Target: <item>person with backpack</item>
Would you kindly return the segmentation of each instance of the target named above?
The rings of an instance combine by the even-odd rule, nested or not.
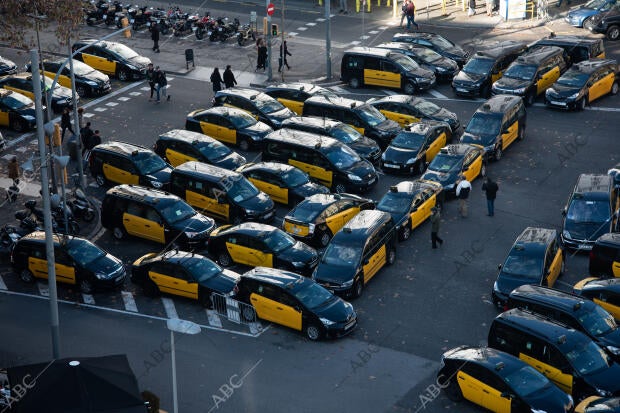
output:
[[[413,0],[410,0],[407,6],[406,14],[407,18],[407,30],[410,31],[412,25],[414,25],[417,31],[418,29],[419,31],[419,26],[415,21],[415,5]]]
[[[461,217],[466,218],[468,214],[468,200],[469,194],[471,190],[471,184],[462,173],[460,179],[456,188],[455,194],[459,201],[458,209]]]
[[[499,189],[499,187],[497,183],[493,181],[490,177],[487,177],[485,182],[482,186],[482,190],[486,193],[487,205],[488,213],[487,215],[491,217],[494,216],[494,202],[496,198],[496,195]]]

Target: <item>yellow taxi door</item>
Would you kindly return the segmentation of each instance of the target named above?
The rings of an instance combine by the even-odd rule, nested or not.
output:
[[[251,248],[247,248],[247,257],[248,265],[255,266],[260,266],[272,268],[273,266],[273,254],[264,252],[256,249]]]
[[[511,413],[511,400],[506,397],[502,397],[500,391],[484,383],[481,383],[482,397],[482,401],[480,405],[491,411],[497,413]]]
[[[478,380],[471,376],[459,370],[457,373],[457,381],[458,383],[464,398],[476,404],[481,405],[483,396],[482,389],[483,384]]]
[[[96,69],[107,74],[115,75],[116,71],[116,62],[111,61],[106,58],[82,52],[82,58],[83,62],[95,69]]]
[[[606,94],[610,92],[613,84],[615,80],[615,76],[613,72],[612,72],[595,82],[591,88],[590,86],[589,93],[589,102],[591,102]]]
[[[204,134],[212,137],[219,140],[221,139],[217,136],[217,132],[218,126],[213,123],[202,121],[200,121],[200,125],[201,131]]]
[[[274,322],[292,328],[296,330],[301,331],[302,327],[302,312],[297,310],[290,306],[278,301],[274,301],[275,310],[274,311]]]
[[[196,161],[197,159],[193,157],[189,156],[177,151],[168,148],[165,152],[165,156],[168,161],[173,167],[177,167],[179,165],[189,161]]]
[[[276,202],[288,204],[288,188],[282,188],[275,184],[267,182],[251,177],[247,179],[249,179],[258,189],[267,194]]]
[[[71,89],[72,85],[70,77],[69,77],[65,75],[59,75],[57,83],[63,86]],[[45,70],[44,75],[47,77],[53,80],[55,78],[56,74],[57,73],[46,71]]]
[[[28,258],[28,269],[35,277],[40,278],[47,278],[47,262],[46,260],[30,256]]]
[[[72,284],[76,284],[75,271],[75,267],[56,262],[55,265],[56,276],[58,282],[62,282]]]
[[[502,76],[502,71],[498,71],[491,74],[491,83],[493,83],[500,79]]]
[[[1,111],[0,109],[0,125],[5,126],[9,126],[10,122],[9,117],[9,113],[4,111]]]
[[[403,127],[412,123],[420,122],[420,119],[414,116],[400,113],[382,109],[379,111],[384,114],[387,118],[396,121],[402,127]]]
[[[131,174],[131,173],[120,168],[115,167],[107,163],[103,163],[103,172],[106,179],[113,182],[120,184],[132,184],[137,185],[139,182],[139,177],[136,175]]]
[[[123,219],[125,227],[128,234],[136,236],[160,243],[164,243],[165,239],[164,234],[164,229],[163,224],[134,215],[126,213],[123,213]]]
[[[386,261],[386,245],[384,244],[365,261],[363,267],[364,279],[364,283],[366,283],[376,274]]]
[[[228,143],[234,144],[238,144],[237,139],[237,131],[234,129],[229,128],[224,126],[217,126],[217,135],[221,141]]]
[[[228,221],[229,217],[229,205],[226,198],[222,197],[222,203],[219,203],[217,199],[192,191],[186,189],[185,196],[185,200],[192,206],[208,215]]]
[[[445,132],[442,132],[439,136],[430,143],[426,151],[426,156],[424,161],[429,162],[435,157],[442,147],[446,146],[447,142],[447,136]]]
[[[508,128],[505,133],[502,134],[502,150],[506,149],[517,137],[518,135],[518,120],[514,122],[513,122]]]
[[[281,98],[277,98],[278,101],[301,117],[303,110],[304,103],[302,102],[289,99]]]
[[[562,263],[563,259],[562,255],[562,251],[558,249],[548,269],[548,273],[546,275],[547,286],[552,287],[559,276],[561,271]]]
[[[383,78],[383,72],[379,70],[364,69],[364,82],[366,85],[383,86],[387,86],[385,85],[385,81]]]
[[[158,273],[153,271],[149,271],[149,278],[158,285],[159,289],[163,292],[186,297],[194,299],[198,299],[198,283],[190,283],[183,279],[175,276]]]
[[[614,276],[615,277],[620,277],[620,261],[616,261],[618,260],[612,262],[612,273]]]
[[[328,226],[332,234],[334,234],[339,230],[351,219],[360,211],[359,207],[352,207],[339,212],[329,217],[325,221],[326,225]]]
[[[519,358],[533,367],[548,378],[549,380],[554,382],[559,388],[568,394],[572,394],[573,378],[572,374],[563,373],[558,369],[537,359],[522,353],[520,353]]]
[[[427,199],[418,207],[416,211],[412,212],[411,216],[412,224],[412,229],[414,229],[430,217],[431,212],[431,208],[435,206],[436,202],[436,195],[434,194]],[[415,218],[413,217],[415,213]]]
[[[326,186],[331,188],[332,185],[333,175],[332,171],[327,170],[321,167],[291,159],[289,159],[288,162],[289,164],[297,167],[302,170],[306,172],[311,176],[319,181]]]
[[[560,76],[560,70],[557,65],[552,68],[544,73],[542,75],[537,82],[537,94],[541,94],[555,82]]]
[[[604,301],[599,298],[593,298],[594,302],[602,307],[612,315],[617,322],[620,322],[620,306],[612,304],[606,301]]]
[[[307,224],[300,224],[291,222],[285,219],[284,222],[284,231],[292,235],[297,236],[306,237],[309,233],[309,228]]]
[[[254,308],[258,317],[265,320],[270,321],[275,321],[275,308],[278,303],[268,298],[256,293],[252,293],[250,296],[250,303]]]
[[[480,173],[482,165],[482,156],[478,156],[467,168],[467,169],[463,171],[463,173],[468,181],[472,182]]]

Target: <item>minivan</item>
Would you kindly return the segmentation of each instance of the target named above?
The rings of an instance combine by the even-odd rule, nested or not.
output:
[[[548,37],[537,41],[529,47],[531,48],[539,46],[554,46],[563,48],[570,58],[569,64],[574,64],[586,60],[597,58],[606,58],[604,43],[602,38],[596,38],[580,36],[562,35],[551,35]]]
[[[620,233],[608,233],[600,236],[595,242],[589,255],[589,271],[590,275],[609,277],[620,277]]]

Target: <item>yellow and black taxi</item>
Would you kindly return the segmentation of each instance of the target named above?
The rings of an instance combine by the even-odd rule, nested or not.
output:
[[[83,238],[67,235],[53,234],[56,280],[60,282],[75,285],[84,293],[91,294],[94,290],[102,288],[114,288],[122,286],[126,277],[126,272],[122,261]],[[44,231],[35,231],[20,238],[16,243],[11,255],[11,262],[14,270],[24,282],[31,283],[38,279],[48,279],[48,262],[46,250],[46,239]]]
[[[509,94],[523,97],[526,105],[531,106],[535,101],[537,96],[542,94],[568,69],[567,55],[563,48],[552,46],[541,46],[529,50],[517,58],[506,70],[501,78],[492,84],[492,94]]]
[[[355,89],[365,85],[394,88],[401,90],[406,94],[411,94],[432,88],[437,81],[433,71],[423,67],[407,56],[401,53],[373,47],[354,47],[343,54],[341,65],[341,80]]]
[[[213,220],[197,212],[180,198],[167,192],[147,188],[135,185],[123,185],[113,187],[107,191],[101,207],[101,223],[103,227],[112,232],[113,237],[120,240],[129,235],[166,245],[192,249],[204,249],[209,235],[216,225]]]
[[[610,59],[592,59],[575,64],[558,79],[545,93],[545,104],[549,107],[564,109],[569,109],[584,110],[587,105],[596,100],[608,94],[612,95],[616,95],[620,88],[618,77],[619,73],[618,64],[616,60]]]
[[[50,91],[52,84],[52,80],[42,75],[41,80],[42,93],[50,93],[51,107],[55,112],[59,112],[72,104],[72,94],[71,90],[59,84],[55,85],[54,89]],[[26,72],[0,78],[0,88],[14,91],[34,100],[35,98],[31,74]],[[45,96],[42,101],[45,102]],[[79,103],[79,97],[76,98]]]
[[[464,144],[451,144],[441,148],[439,152],[428,166],[421,179],[434,181],[442,184],[444,190],[447,194],[454,195],[461,175],[464,175],[467,180],[471,182],[479,176],[486,176],[486,164],[484,148],[478,145]]]
[[[310,98],[305,102],[304,107],[303,116],[313,116],[321,118],[327,118],[339,121],[349,125],[362,134],[374,140],[381,148],[385,148],[391,140],[401,129],[399,125],[394,121],[389,119],[374,107],[361,101],[343,98],[332,99],[326,96],[315,96]]]
[[[466,143],[480,145],[484,147],[487,159],[499,161],[502,157],[505,150],[514,142],[522,140],[526,131],[527,115],[525,106],[521,97],[506,95],[496,95],[481,105],[473,115],[460,139],[460,143]]]
[[[507,308],[519,308],[531,311],[561,322],[572,328],[582,332],[589,337],[603,349],[616,361],[620,361],[620,330],[611,314],[597,304],[578,295],[546,287],[534,285],[523,285],[510,292],[507,304]]]
[[[564,271],[564,252],[561,247],[557,230],[533,227],[527,227],[516,239],[503,264],[499,264],[499,272],[492,290],[492,301],[500,309],[505,307],[509,295],[512,290],[522,285],[533,284],[553,287],[558,278]]]
[[[526,363],[513,355],[489,347],[478,347],[460,346],[445,352],[442,356],[436,381],[450,400],[457,402],[465,399],[490,411],[505,413],[545,412],[572,413],[573,399],[550,382],[548,378]]]
[[[373,140],[364,136],[359,132],[348,124],[338,121],[324,118],[305,116],[297,116],[286,119],[282,124],[282,128],[292,129],[321,135],[325,135],[337,140],[354,150],[361,158],[365,159],[374,164],[378,162],[381,154],[381,150],[378,144]]]
[[[289,164],[295,166],[309,174],[315,180],[336,192],[365,192],[378,183],[378,176],[374,167],[370,162],[359,157],[352,149],[338,141],[329,137],[290,129],[280,129],[268,135],[265,139],[265,148],[262,154],[263,161],[275,161]]]
[[[117,77],[121,81],[139,80],[145,77],[148,65],[152,63],[150,59],[140,55],[132,49],[123,44],[109,41],[101,41],[93,39],[77,41],[72,47],[73,53],[86,46],[85,49],[75,54],[74,58],[105,74]]]
[[[217,166],[223,168],[233,170],[246,163],[245,157],[233,151],[215,139],[211,137],[198,132],[176,129],[160,134],[153,147],[154,152],[171,165],[175,167],[189,161],[197,161]]]
[[[357,316],[351,304],[334,295],[310,279],[288,271],[262,267],[257,267],[243,274],[237,283],[235,298],[248,305],[243,307],[241,316],[247,321],[254,321],[256,317],[279,324],[304,333],[307,338],[313,341],[319,340],[325,337],[330,338],[342,337],[354,330],[357,324]]]
[[[337,232],[329,243],[311,277],[320,284],[337,295],[356,298],[361,296],[366,285],[384,266],[393,264],[396,259],[396,251],[397,235],[395,226],[390,214],[386,212],[374,210],[363,210],[350,220]]]
[[[275,204],[269,196],[260,190],[240,173],[200,162],[192,161],[183,164],[174,169],[171,178],[171,192],[184,199],[191,205],[203,213],[219,220],[232,223],[236,225],[246,221],[271,222],[275,216]]]
[[[586,60],[597,58],[605,58],[605,50],[604,43],[602,38],[595,38],[582,36],[560,35],[551,34],[550,36],[536,41],[529,47],[546,46],[554,46],[563,48],[570,58],[570,64],[574,64]],[[600,17],[606,16],[602,13]],[[593,19],[599,17],[594,15]]]
[[[132,184],[146,186],[161,189],[168,189],[172,168],[159,156],[148,148],[129,143],[117,141],[112,141],[97,145],[91,152],[89,159],[90,170],[98,186],[104,186],[110,184]]]
[[[215,107],[207,109],[199,109],[191,112],[187,115],[185,129],[207,135],[224,143],[238,146],[241,150],[246,151],[252,148],[257,149],[261,147],[263,138],[274,130],[269,126],[249,114],[244,110],[231,107],[225,106],[223,107]]]
[[[605,398],[598,396],[590,396],[581,401],[575,408],[574,413],[620,413],[620,397]]]
[[[189,298],[199,301],[204,307],[213,308],[213,303],[211,297],[212,293],[223,295],[231,295],[240,275],[233,271],[221,268],[213,261],[202,255],[184,251],[170,250],[159,254],[155,253],[149,253],[139,258],[133,262],[131,274],[131,281],[141,286],[146,296],[154,296],[160,293],[165,293]]]
[[[456,62],[461,67],[465,64],[470,56],[470,54],[454,43],[446,38],[436,33],[428,32],[411,32],[407,33],[398,33],[393,36],[392,42],[400,42],[413,44],[428,48],[435,51],[439,54]]]
[[[403,173],[412,174],[417,173],[421,175],[424,171],[426,167],[439,152],[441,148],[445,147],[452,139],[452,135],[450,127],[447,123],[438,121],[425,120],[408,126],[395,137],[386,149],[381,156],[381,167],[384,172],[389,173]]]
[[[293,271],[301,275],[309,276],[318,263],[318,255],[315,249],[310,247],[303,243],[296,240],[283,231],[270,225],[250,222],[246,222],[236,226],[225,225],[212,232],[208,244],[208,249],[210,256],[215,257],[222,266],[227,267],[235,263],[244,264],[250,266],[260,266]]]
[[[597,344],[584,334],[558,321],[527,310],[512,309],[499,315],[493,320],[488,336],[488,346],[503,351],[518,357],[547,377],[553,383],[576,400],[592,395],[609,396],[620,396],[620,364],[614,361]]]
[[[73,63],[76,93],[81,97],[98,96],[111,92],[111,86],[109,78],[107,75],[93,68],[78,60],[73,59]],[[43,62],[44,71],[44,75],[53,80],[60,69],[60,74],[58,77],[58,83],[67,88],[72,89],[72,85],[70,71],[70,63],[64,58],[56,60],[47,60]],[[26,71],[31,72],[31,65],[28,63]]]
[[[598,238],[605,233],[617,232],[619,223],[620,197],[614,186],[613,178],[609,175],[597,174],[581,174],[563,210],[562,241],[566,248],[582,251],[590,251]]]
[[[247,163],[236,170],[242,174],[259,189],[267,194],[276,202],[292,207],[312,195],[322,193],[329,193],[329,189],[323,185],[315,183],[311,181],[309,175],[298,168],[291,165],[275,162]]]
[[[400,126],[404,127],[412,123],[418,122],[422,120],[433,120],[449,123],[452,135],[460,134],[461,124],[456,114],[429,101],[420,97],[405,95],[392,95],[387,97],[369,99],[367,103],[376,108],[388,118],[397,122]]]
[[[29,98],[19,93],[10,90],[0,89],[0,126],[6,126],[18,132],[25,131],[36,127],[36,118],[34,102]]]
[[[213,100],[213,105],[217,107],[220,106],[238,108],[244,110],[258,120],[275,129],[280,128],[283,120],[295,115],[295,113],[278,101],[265,93],[249,88],[234,87],[217,91]]]
[[[266,88],[264,93],[272,97],[300,116],[303,112],[303,103],[309,98],[316,95],[328,96],[336,99],[338,95],[328,89],[310,83],[294,82],[289,83],[283,83],[275,85],[268,85]]]
[[[377,204],[376,209],[390,214],[398,230],[399,240],[404,241],[410,238],[412,231],[430,217],[432,208],[436,206],[441,207],[444,201],[443,188],[439,183],[431,181],[417,180],[413,181],[403,181],[390,187],[389,190]]]
[[[373,46],[378,48],[385,49],[395,52],[402,53],[410,58],[423,68],[433,71],[437,81],[450,81],[459,71],[459,65],[453,60],[442,56],[436,52],[428,48],[412,44],[400,42],[387,42]]]
[[[340,194],[317,194],[307,198],[295,206],[283,219],[283,229],[292,236],[309,244],[326,247],[331,239],[345,224],[362,210],[375,208],[374,201],[354,195],[342,193]]]
[[[620,279],[616,278],[610,278],[604,279],[593,277],[589,277],[578,282],[574,285],[573,290],[574,293],[592,300],[613,315],[616,321],[620,323]]]
[[[610,277],[620,277],[620,233],[617,232],[602,234],[595,242],[589,255],[589,271],[590,275]]]
[[[486,44],[478,48],[476,52],[468,61],[454,78],[451,85],[455,93],[459,96],[468,96],[472,97],[479,96],[486,98],[490,97],[492,84],[500,78],[502,74],[515,59],[527,50],[527,46],[525,43],[516,41],[501,41]]]
[[[12,61],[6,58],[4,58],[0,55],[0,76],[12,75],[17,73],[18,71],[17,65]]]

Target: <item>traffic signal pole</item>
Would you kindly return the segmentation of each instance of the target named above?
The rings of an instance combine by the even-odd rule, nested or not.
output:
[[[267,71],[268,81],[272,81],[272,43],[271,39],[272,35],[271,16],[268,12],[267,15],[267,49],[268,53],[267,60]],[[265,0],[266,9],[268,8],[271,0]]]

